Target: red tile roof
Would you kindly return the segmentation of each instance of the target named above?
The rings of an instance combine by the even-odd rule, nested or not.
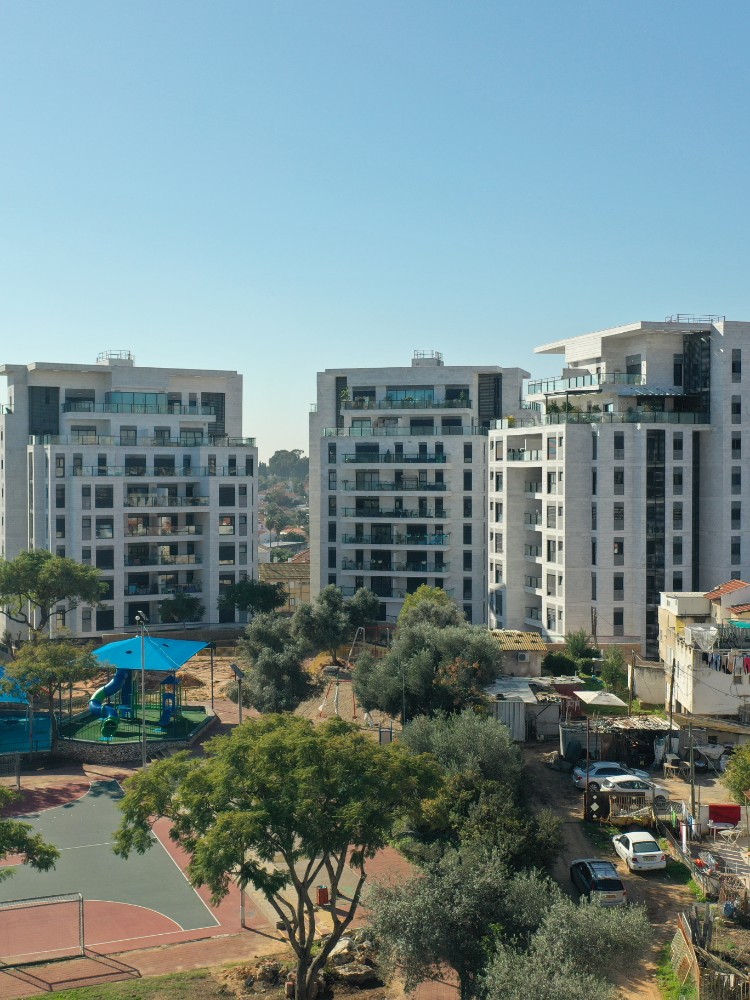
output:
[[[750,583],[740,580],[732,580],[719,586],[704,595],[708,600],[716,600],[727,594],[740,589],[750,586]]]
[[[746,604],[736,605],[731,606],[731,611],[740,614],[750,612],[750,604]]]
[[[292,557],[287,561],[295,563],[310,563],[310,549],[305,549]]]

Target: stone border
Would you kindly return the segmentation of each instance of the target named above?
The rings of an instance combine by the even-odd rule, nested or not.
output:
[[[55,737],[51,753],[56,757],[90,764],[119,764],[129,762],[140,762],[142,754],[142,745],[140,741],[133,741],[125,743],[108,743],[78,740],[71,738]],[[206,721],[190,734],[187,740],[148,740],[147,749],[171,753],[190,748],[203,739],[208,731],[218,723],[218,717],[212,710],[206,708]]]

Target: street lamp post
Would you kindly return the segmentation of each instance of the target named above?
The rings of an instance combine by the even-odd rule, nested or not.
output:
[[[138,611],[134,619],[140,628],[141,677],[141,713],[142,717],[141,724],[142,767],[145,770],[147,763],[146,717],[145,694],[145,629],[148,619],[142,611]]]
[[[240,669],[236,663],[232,663],[230,666],[237,680],[238,692],[239,723],[241,726],[243,719],[242,711],[243,707],[242,702],[242,682],[245,678],[245,673]]]

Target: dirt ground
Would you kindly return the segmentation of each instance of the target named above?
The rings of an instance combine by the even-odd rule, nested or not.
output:
[[[695,901],[687,886],[671,883],[662,872],[654,872],[641,876],[629,873],[625,865],[612,850],[611,859],[619,869],[628,889],[629,898],[635,902],[644,904],[654,931],[654,941],[650,950],[636,968],[624,971],[617,983],[630,1000],[660,1000],[661,995],[654,978],[663,945],[674,935],[677,914]],[[548,747],[526,746],[522,749],[527,770],[527,782],[535,809],[543,807],[553,809],[561,819],[564,844],[563,851],[552,873],[563,889],[574,895],[575,891],[570,882],[568,868],[573,858],[602,856],[601,852],[592,846],[585,833],[581,822],[582,810],[582,793],[574,787],[570,775],[556,770],[544,763],[542,757]]]

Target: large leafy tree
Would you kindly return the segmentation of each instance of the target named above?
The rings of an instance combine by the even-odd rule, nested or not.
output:
[[[22,863],[42,872],[52,869],[59,856],[59,851],[52,845],[45,842],[40,834],[35,834],[32,827],[28,824],[3,815],[18,797],[16,793],[9,788],[0,786],[0,861],[4,861],[9,856],[18,855],[23,857]],[[0,867],[0,882],[12,876],[14,870],[12,866]]]
[[[376,618],[379,604],[377,597],[365,588],[361,588],[349,601],[345,600],[340,589],[334,585],[329,585],[320,592],[312,604],[303,604],[295,613],[292,620],[292,634],[304,645],[316,651],[323,650],[328,651],[334,664],[339,664],[338,649],[343,643],[351,639],[356,629],[363,626]]]
[[[736,746],[730,758],[725,773],[721,779],[730,792],[733,799],[745,808],[746,822],[750,811],[746,793],[750,794],[750,743]]]
[[[282,481],[303,480],[307,477],[309,469],[309,460],[300,449],[283,450],[278,450],[270,457],[267,468],[269,475]]]
[[[590,645],[593,640],[591,636],[584,627],[579,629],[570,631],[565,634],[565,644],[568,655],[576,662],[591,655],[592,651]]]
[[[7,683],[17,685],[21,690],[35,698],[44,699],[51,714],[54,710],[54,699],[60,686],[91,679],[102,672],[102,664],[93,656],[92,647],[77,645],[68,640],[37,636],[34,640],[23,644],[12,660],[4,666]]]
[[[272,612],[283,606],[287,600],[282,583],[266,583],[248,578],[223,588],[219,601],[219,607],[235,609],[246,613],[259,614]]]
[[[205,609],[201,601],[194,595],[179,592],[159,603],[159,609],[160,620],[164,623],[180,623],[197,622],[202,619]]]
[[[627,686],[627,666],[625,656],[620,646],[614,645],[606,647],[602,658],[601,671],[601,677],[607,689],[614,692],[623,691]]]
[[[247,664],[246,677],[242,687],[243,701],[264,713],[283,711],[293,711],[307,696],[310,690],[310,679],[302,664],[306,653],[306,647],[293,636],[290,619],[271,614],[260,614],[255,617],[247,627],[244,638],[239,644],[240,655]],[[229,691],[233,698],[236,687]]]
[[[398,628],[405,628],[420,624],[430,624],[438,627],[459,626],[465,623],[464,615],[452,599],[444,590],[423,584],[414,593],[407,595],[402,606],[397,623]]]
[[[210,740],[203,759],[191,759],[185,751],[130,778],[121,804],[123,819],[115,838],[115,853],[126,857],[133,850],[143,853],[152,846],[151,826],[159,816],[172,820],[172,836],[191,856],[187,872],[193,885],[208,885],[215,903],[225,896],[232,881],[261,891],[283,925],[297,960],[296,1000],[306,1000],[317,976],[357,910],[367,874],[367,861],[386,843],[397,815],[419,802],[438,780],[434,763],[396,744],[382,748],[353,726],[336,719],[317,726],[302,717],[271,715],[236,728],[230,735]],[[316,917],[312,888],[325,877],[335,902],[347,863],[355,870],[356,882],[345,909],[340,902],[331,907],[332,933],[314,953]]]
[[[104,589],[96,568],[82,565],[69,558],[56,556],[47,550],[33,549],[21,552],[14,560],[0,560],[0,610],[10,620],[25,627],[34,635],[40,635],[45,631],[53,614],[59,612],[65,615],[82,603],[97,605]]]

